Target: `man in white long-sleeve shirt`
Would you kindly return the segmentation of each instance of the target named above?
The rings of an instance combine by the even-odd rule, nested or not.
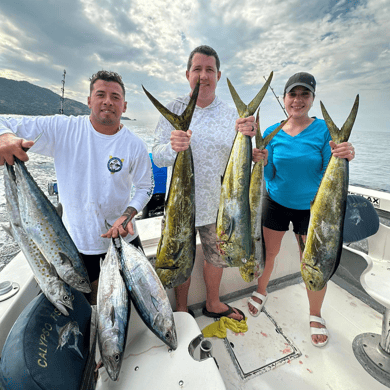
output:
[[[200,77],[200,87],[196,106],[190,126],[191,130],[184,132],[180,130],[175,130],[165,118],[161,116],[156,128],[153,151],[153,161],[158,167],[169,166],[168,184],[170,180],[172,167],[178,152],[186,150],[191,142],[194,165],[195,179],[196,228],[199,233],[205,258],[204,267],[204,277],[206,288],[206,306],[203,310],[204,315],[212,317],[228,316],[237,320],[243,320],[243,313],[219,300],[219,289],[223,272],[223,268],[227,266],[220,257],[216,245],[216,220],[221,190],[221,181],[235,136],[235,128],[245,134],[253,137],[255,125],[253,117],[239,119],[236,110],[230,107],[216,96],[215,91],[221,75],[219,58],[215,50],[207,46],[199,46],[191,52],[187,66],[186,76],[192,92],[197,81]],[[188,311],[187,302],[190,278],[185,283],[175,288],[176,302],[176,311]],[[176,99],[167,105],[168,110],[176,114],[181,114],[187,106],[192,93]]]
[[[153,192],[154,183],[150,158],[145,143],[120,123],[121,116],[126,110],[125,89],[121,76],[114,72],[100,71],[91,77],[88,105],[91,110],[90,116],[69,117],[60,115],[40,117],[23,117],[19,119],[10,119],[0,118],[0,165],[14,163],[14,155],[23,161],[27,161],[28,157],[21,147],[31,148],[31,152],[53,157],[57,176],[59,199],[63,207],[63,221],[75,244],[82,256],[87,269],[92,286],[90,301],[94,303],[100,269],[99,259],[105,256],[111,237],[117,238],[119,234],[138,247],[142,247],[133,218],[148,202]],[[134,197],[129,196],[133,183],[135,187]],[[106,231],[105,219],[113,227]],[[40,139],[34,144],[33,140],[42,133]],[[124,229],[122,225],[127,218],[129,221]]]

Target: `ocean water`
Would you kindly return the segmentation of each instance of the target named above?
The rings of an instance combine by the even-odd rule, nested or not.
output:
[[[352,132],[350,139],[354,146],[356,151],[356,158],[349,164],[350,170],[350,184],[361,186],[383,191],[390,192],[390,147],[390,131],[375,131],[371,130],[366,132]],[[31,153],[30,159],[27,163],[28,168],[40,187],[55,205],[57,201],[56,196],[48,196],[47,184],[56,177],[52,159]],[[150,153],[152,151],[154,132],[156,123],[136,120],[125,120],[121,122],[141,138],[146,144]],[[0,270],[17,254],[19,250],[13,239],[0,228]],[[7,217],[4,190],[2,167],[0,169],[0,224],[7,224]]]

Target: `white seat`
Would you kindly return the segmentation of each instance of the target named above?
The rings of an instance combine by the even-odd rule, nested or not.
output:
[[[360,281],[365,291],[375,300],[385,307],[385,311],[382,324],[382,335],[366,333],[357,336],[353,343],[353,349],[356,357],[365,369],[374,377],[383,384],[390,387],[390,228],[380,223],[378,232],[372,236],[367,238],[368,244],[368,255],[362,252],[344,245],[344,249],[352,252],[364,258],[368,266],[361,275]]]

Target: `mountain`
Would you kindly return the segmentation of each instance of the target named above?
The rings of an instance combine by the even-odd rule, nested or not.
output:
[[[61,96],[48,89],[40,87],[25,81],[17,81],[0,77],[0,114],[36,115],[54,115],[60,113],[60,106]],[[90,110],[87,105],[74,100],[65,98],[63,106],[63,113],[66,115],[90,115]],[[125,117],[121,119],[129,119]]]

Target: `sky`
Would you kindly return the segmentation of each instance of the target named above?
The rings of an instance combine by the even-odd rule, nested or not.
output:
[[[0,77],[27,81],[61,94],[63,73],[66,69],[65,97],[86,103],[89,92],[89,77],[100,69],[115,71],[122,75],[125,84],[128,107],[126,116],[138,120],[157,121],[159,114],[143,92],[142,85],[164,105],[174,98],[190,92],[185,73],[189,53],[196,47],[203,44],[213,47],[220,57],[222,75],[217,88],[218,96],[234,107],[228,88],[226,78],[230,80],[243,101],[248,104],[262,87],[270,72],[274,72],[271,86],[281,102],[284,86],[290,76],[301,71],[312,73],[317,81],[316,98],[310,115],[322,118],[319,101],[322,101],[337,126],[341,127],[348,116],[356,96],[360,95],[360,105],[354,131],[389,131],[390,73],[390,0],[172,0],[168,1],[154,0],[1,0],[0,5]],[[260,125],[262,130],[284,118],[284,113],[270,89],[261,104]]]

